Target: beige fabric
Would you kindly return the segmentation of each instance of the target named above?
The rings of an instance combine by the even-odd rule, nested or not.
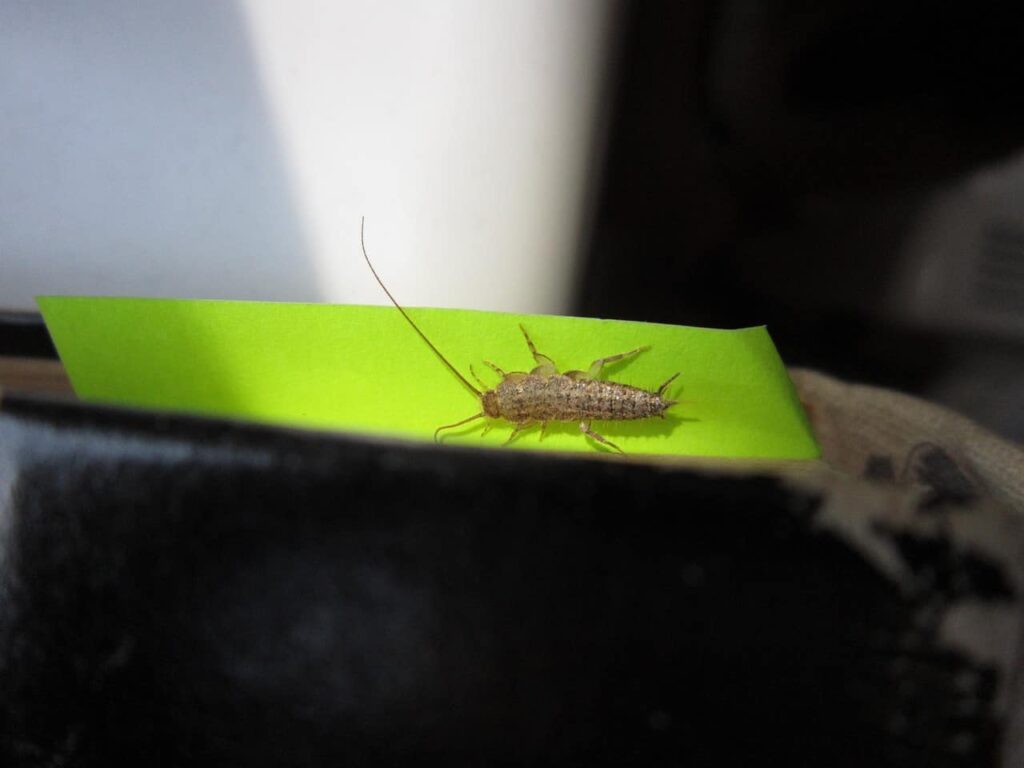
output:
[[[944,408],[907,395],[877,387],[846,383],[810,370],[792,369],[790,373],[822,447],[824,460],[843,472],[902,483],[922,484],[967,503],[982,495],[997,499],[1024,514],[1024,449],[994,435],[962,416]]]
[[[73,393],[70,382],[60,362],[54,360],[30,358],[0,357],[0,396],[4,391],[69,395]]]

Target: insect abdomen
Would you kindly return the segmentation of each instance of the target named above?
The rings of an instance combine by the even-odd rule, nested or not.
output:
[[[501,417],[512,422],[543,421],[635,420],[661,415],[671,403],[664,401],[658,394],[620,383],[582,378],[576,378],[561,374],[549,376],[531,374],[505,378],[496,389]]]

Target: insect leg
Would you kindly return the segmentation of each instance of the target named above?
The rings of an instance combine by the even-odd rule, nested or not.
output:
[[[557,367],[553,361],[547,356],[538,352],[533,342],[529,336],[524,326],[521,323],[519,326],[525,338],[526,342],[537,365],[530,373],[545,376],[552,376],[558,373]]]
[[[547,426],[548,426],[548,422],[544,420],[541,424],[540,440],[544,440],[543,439],[545,435]]]
[[[589,421],[582,421],[580,424],[580,431],[589,437],[612,448],[620,453],[624,454],[624,451],[615,444],[608,440],[604,437],[591,429]]]
[[[473,377],[482,388],[485,391],[489,389],[487,385],[483,382],[475,372],[471,364],[469,367],[470,372]]]
[[[678,372],[674,374],[667,380],[658,388],[657,393],[659,397],[664,394],[664,393],[668,387],[680,374]]]
[[[503,445],[507,445],[512,442],[515,437],[522,431],[528,427],[534,422],[531,421],[526,421],[522,422],[518,422],[514,423],[514,428],[508,439],[507,439]]]
[[[631,351],[595,360],[591,365],[587,374],[588,378],[597,378],[601,371],[604,365],[612,363],[634,356],[650,349],[650,347],[645,345],[637,348]]]
[[[493,363],[485,360],[484,363],[486,365],[496,372],[500,377],[505,378],[508,374]]]

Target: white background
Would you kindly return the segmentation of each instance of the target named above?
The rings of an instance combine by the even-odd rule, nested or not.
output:
[[[566,310],[579,231],[587,214],[586,185],[592,181],[610,2],[527,0],[505,3],[448,0],[398,3],[301,1],[139,3],[135,0],[72,2],[8,1],[0,5],[0,309],[32,309],[37,294],[61,293],[383,303],[358,254],[359,216],[366,214],[370,255],[396,295],[405,303],[553,313]]]

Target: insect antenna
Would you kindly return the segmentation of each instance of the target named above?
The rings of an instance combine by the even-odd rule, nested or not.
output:
[[[435,354],[464,385],[478,396],[482,395],[481,391],[475,388],[434,345],[407,313],[405,309],[396,301],[377,273],[371,262],[366,249],[364,232],[365,228],[365,217],[362,216],[360,234],[362,250],[366,261],[374,277],[389,299],[411,326]],[[471,419],[461,422],[448,426],[457,426]]]
[[[446,425],[439,427],[435,430],[434,437],[436,443],[438,440],[438,436],[440,432],[460,426],[476,419],[484,417],[484,413],[481,412],[452,424]]]

